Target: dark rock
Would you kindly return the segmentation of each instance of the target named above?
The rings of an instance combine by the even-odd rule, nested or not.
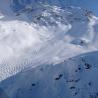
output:
[[[77,87],[73,86],[71,87],[69,88],[71,89],[75,89]]]
[[[93,84],[90,82],[87,84],[90,86]]]
[[[32,82],[32,86],[35,86],[37,84],[33,83]]]
[[[59,76],[54,79],[57,80],[62,79],[60,78],[64,75],[62,74],[59,75]]]
[[[80,80],[81,79],[77,79],[76,81],[75,79],[75,82],[79,82]]]
[[[85,63],[85,69],[90,69],[91,67],[91,65],[87,63]]]

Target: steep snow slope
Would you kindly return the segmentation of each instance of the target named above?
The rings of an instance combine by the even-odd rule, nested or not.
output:
[[[98,43],[98,33],[97,35],[98,29],[97,30],[98,22],[98,18],[94,16],[92,12],[81,8],[79,7],[72,7],[74,6],[69,7],[61,8],[63,7],[54,6],[42,3],[38,1],[35,2],[34,0],[32,2],[28,0],[11,0],[7,0],[7,2],[4,1],[6,0],[2,0],[2,3],[0,3],[0,79],[1,83],[0,85],[2,89],[1,91],[4,93],[2,90],[6,90],[5,91],[10,98],[23,98],[21,97],[28,98],[26,97],[31,98],[33,97],[38,98],[41,96],[41,98],[51,97],[54,98],[60,98],[61,95],[58,95],[61,93],[63,98],[67,97],[72,98],[72,95],[76,94],[76,90],[71,92],[66,88],[58,90],[56,89],[60,86],[63,87],[65,86],[61,83],[63,82],[62,80],[58,87],[58,85],[54,83],[54,80],[49,82],[49,85],[47,83],[47,82],[50,78],[48,77],[52,77],[60,70],[65,72],[65,76],[70,78],[70,75],[74,75],[74,77],[77,77],[86,74],[82,73],[75,74],[72,70],[76,69],[78,65],[83,63],[84,65],[82,67],[86,66],[86,70],[87,69],[89,68],[89,64],[84,64],[87,62],[83,61],[82,63],[80,57],[76,57],[76,58],[75,62],[67,60],[70,58],[72,58],[83,53],[92,52],[97,50],[98,48],[97,41]],[[37,77],[36,71],[38,71],[38,75],[40,74],[39,69],[39,67],[44,67],[46,69],[42,76],[37,79],[43,82],[46,77],[45,85],[41,85],[42,87],[38,86],[37,91],[35,90],[36,93],[29,92],[30,87],[28,83],[30,83],[34,80],[34,82],[38,76]],[[85,97],[84,91],[87,89],[82,89],[83,93],[79,94],[79,97],[74,96],[77,98],[85,98],[89,96],[87,92]],[[93,52],[91,56],[90,54],[90,59],[88,63],[97,65],[97,60],[93,62],[90,62],[91,58],[92,57],[97,58],[97,53],[96,55],[95,52],[93,57]],[[30,74],[30,81],[26,81],[26,87],[20,81],[23,79],[25,82],[27,76],[29,77]],[[16,76],[14,80],[8,80],[7,82],[7,78],[14,77],[15,74]],[[52,86],[50,90],[50,88],[46,87],[48,85],[49,87],[52,83],[50,83],[53,82],[53,88]],[[49,65],[49,71],[50,75],[49,76],[47,72],[47,69]],[[62,77],[61,73],[56,79],[57,80],[61,77]],[[38,91],[41,89],[45,87],[47,89],[42,89],[42,93]],[[64,70],[61,65],[62,65],[62,62],[64,62]],[[11,86],[9,83],[16,83]],[[18,93],[17,90],[20,85],[21,89],[20,87]],[[87,55],[87,61],[89,58],[88,53]],[[53,94],[49,95],[52,91],[53,89]],[[54,66],[52,65],[55,65],[55,71],[51,71],[54,70]],[[32,75],[36,75],[34,79]],[[71,89],[75,89],[75,87],[71,87]],[[58,4],[60,4],[56,2],[57,0],[53,1]],[[7,8],[7,9],[4,8],[5,4]],[[72,65],[77,63],[77,66]],[[5,80],[3,85],[2,83],[3,80]],[[83,81],[86,80],[84,76]],[[11,91],[8,90],[12,87]],[[32,72],[28,72],[29,69]],[[94,70],[91,74],[92,76],[93,74]],[[18,72],[19,74],[18,78],[17,79]],[[33,87],[36,84],[32,84]],[[64,89],[65,91],[67,94],[64,93]],[[68,84],[69,86],[72,84]],[[68,62],[69,64],[66,63]],[[40,69],[43,70],[42,68]],[[46,75],[45,77],[43,76]],[[83,86],[82,84],[81,87]],[[32,92],[32,87],[31,90]]]
[[[44,65],[31,69],[31,70],[19,73],[16,75],[5,80],[0,83],[0,88],[4,90],[4,91],[2,91],[4,98],[51,98],[49,97],[54,98],[97,98],[98,96],[98,89],[97,85],[98,81],[98,74],[96,74],[98,71],[98,62],[97,64],[98,58],[98,51],[94,52],[93,52],[80,55],[77,56],[69,59],[61,63],[54,65],[56,66],[50,65]],[[10,97],[5,97],[8,96]],[[5,92],[5,95],[4,93]]]

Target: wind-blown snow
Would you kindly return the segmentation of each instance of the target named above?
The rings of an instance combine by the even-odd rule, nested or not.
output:
[[[72,6],[68,7],[64,6],[68,3],[68,0],[11,0],[1,0],[0,5],[0,98],[14,98],[98,98],[98,90],[97,83],[98,81],[97,76],[97,72],[98,68],[97,67],[98,63],[97,62],[98,52],[93,52],[98,50],[98,33],[97,35],[98,29],[98,17],[94,16],[92,12],[82,8],[78,7],[74,7]]]
[[[1,5],[5,3],[5,0],[0,4],[0,11],[1,15],[0,22],[0,80],[2,80],[19,72],[25,69],[35,67],[39,65],[46,64],[55,64],[60,63],[67,59],[82,53],[97,50],[96,41],[93,41],[97,35],[97,34],[94,29],[95,29],[94,26],[98,24],[98,19],[94,16],[88,11],[85,10],[78,7],[68,7],[63,9],[59,7],[55,6],[44,5],[40,3],[34,8],[34,5],[33,7],[28,5],[28,8],[27,5],[23,11],[23,9],[16,12],[12,12],[10,7],[8,3],[6,1],[6,5],[8,9],[4,9],[3,5],[2,7]],[[10,14],[7,13],[11,12],[10,13]]]

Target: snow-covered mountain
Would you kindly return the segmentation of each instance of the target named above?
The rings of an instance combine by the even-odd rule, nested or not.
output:
[[[98,27],[98,18],[92,14],[93,12],[83,8],[71,6],[67,6],[69,0],[11,0],[1,0],[0,7],[0,98],[58,98],[98,98],[97,76],[97,72],[98,68],[97,69],[98,46],[97,41],[98,43],[98,33],[97,35],[98,30],[97,25]]]

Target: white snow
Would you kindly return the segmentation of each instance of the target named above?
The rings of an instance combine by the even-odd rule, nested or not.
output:
[[[33,98],[31,97],[39,98],[39,96],[42,98],[79,98],[89,98],[88,96],[89,92],[94,92],[84,83],[91,81],[90,77],[97,81],[98,79],[96,79],[97,75],[94,75],[94,72],[97,73],[97,69],[94,68],[97,66],[97,52],[95,53],[98,49],[98,33],[97,35],[98,29],[98,18],[88,11],[83,9],[79,7],[72,7],[74,6],[62,8],[57,6],[48,5],[49,1],[45,5],[41,3],[36,4],[33,0],[31,5],[27,4],[27,5],[20,0],[20,4],[25,5],[21,10],[15,11],[14,7],[16,3],[11,0],[12,7],[10,7],[10,0],[2,0],[0,3],[0,87],[3,88],[10,98]],[[32,90],[30,85],[33,80],[34,84],[37,80],[39,86],[34,91],[33,89],[33,94],[28,91]],[[72,81],[76,81],[78,77],[82,80],[78,84],[70,82],[64,84],[64,81],[71,81],[71,78],[75,80]],[[64,73],[64,78],[57,83],[53,81],[63,76],[57,77],[59,73]],[[86,71],[89,66],[84,63],[88,63],[92,65],[92,70]],[[69,90],[70,86],[77,86],[77,89],[71,91]],[[60,1],[55,0],[54,2],[50,1],[50,4],[53,3],[60,5]],[[75,72],[80,66],[83,70],[76,73]],[[74,97],[75,92],[80,92],[78,96]],[[98,91],[94,84],[94,91]],[[14,77],[15,75],[15,79],[9,80]],[[97,82],[93,82],[96,84],[97,86]],[[62,3],[66,1],[62,1]],[[57,88],[62,87],[59,89]],[[11,10],[14,9],[14,11]]]
[[[18,16],[17,16],[13,13],[11,17],[11,15],[3,14],[4,18],[3,17],[0,21],[0,66],[0,72],[2,75],[0,76],[0,80],[6,79],[6,78],[15,74],[16,73],[21,71],[21,70],[30,68],[35,67],[39,65],[46,64],[55,64],[60,63],[67,59],[75,56],[79,54],[91,51],[97,50],[98,49],[92,44],[97,42],[93,42],[94,36],[97,36],[97,34],[94,30],[94,25],[97,25],[96,21],[98,21],[98,19],[93,17],[92,15],[89,20],[89,16],[85,16],[86,11],[82,11],[82,9],[73,7],[67,8],[65,10],[60,8],[61,7],[46,5],[48,6],[39,6],[38,12],[38,14],[36,9],[37,16],[32,16],[36,13],[34,12],[31,14],[23,12]],[[86,46],[81,46],[81,43],[77,44],[70,43],[78,39],[81,40],[83,39]],[[11,9],[7,10],[3,9],[5,10],[0,9],[1,10],[8,13]],[[29,16],[33,18],[29,22],[27,18]],[[75,10],[79,12],[75,16]],[[79,20],[79,15],[82,15]],[[47,9],[44,12],[43,9]],[[83,22],[82,19],[86,19]],[[77,40],[76,42],[73,43],[77,43]],[[8,70],[7,72],[5,71]]]

